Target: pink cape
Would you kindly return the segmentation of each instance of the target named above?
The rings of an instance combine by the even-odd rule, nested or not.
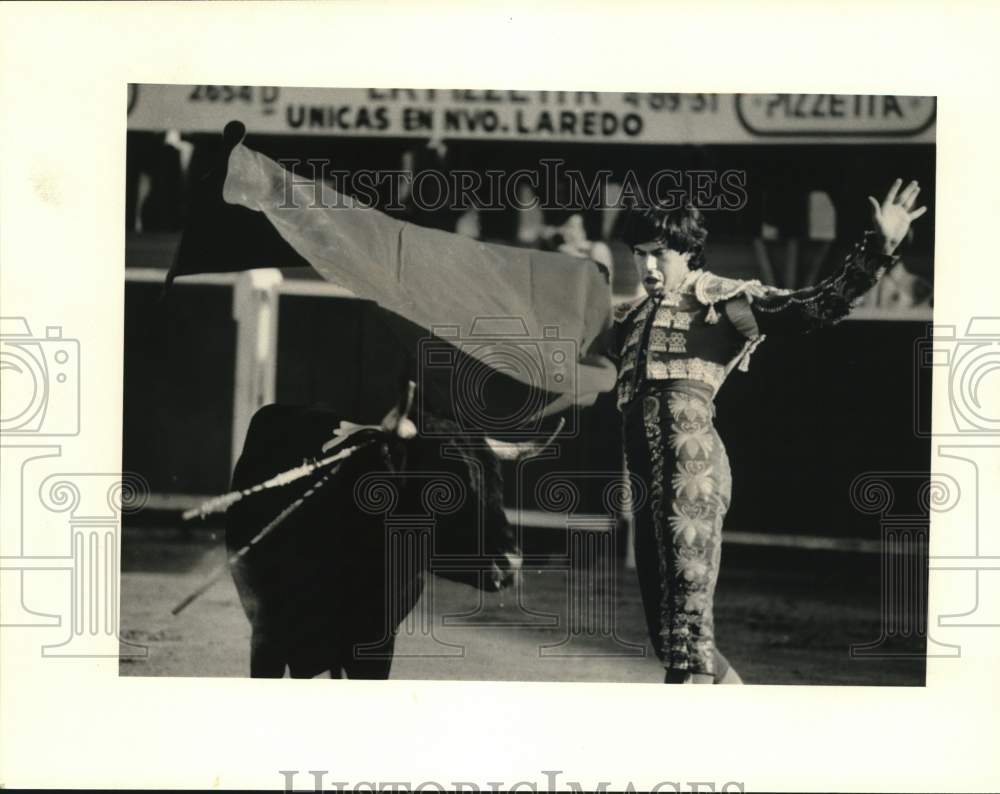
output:
[[[522,382],[556,395],[541,414],[546,416],[574,405],[586,406],[615,383],[615,367],[604,354],[603,339],[612,322],[609,273],[593,261],[562,254],[484,243],[456,234],[415,226],[354,202],[320,181],[304,181],[267,157],[239,143],[231,151],[222,194],[226,202],[263,214],[286,242],[324,278],[459,346],[464,352]]]

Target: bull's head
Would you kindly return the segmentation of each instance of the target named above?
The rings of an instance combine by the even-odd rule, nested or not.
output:
[[[417,429],[410,416],[413,405],[416,384],[412,381],[408,381],[400,400],[382,420],[381,427],[386,434],[395,436],[403,440],[408,440],[417,436]]]
[[[399,468],[405,468],[405,448],[400,446],[399,442],[409,441],[417,437],[417,428],[410,417],[415,391],[415,383],[409,380],[399,400],[386,415],[379,425],[361,425],[346,421],[341,421],[332,438],[322,446],[322,451],[326,453],[362,441],[374,441],[380,443],[383,459],[390,470],[395,471]],[[402,466],[397,466],[392,459],[393,446],[403,457]]]
[[[425,511],[419,492],[428,475],[440,473],[465,485],[465,497],[455,511],[435,516],[435,531],[432,544],[432,571],[447,578],[491,590],[499,590],[513,581],[521,568],[521,553],[515,532],[506,516],[501,461],[516,461],[535,455],[551,443],[562,427],[562,422],[552,436],[542,442],[512,443],[464,433],[458,425],[450,420],[426,414],[420,417],[421,426],[431,432],[420,434],[411,416],[414,402],[415,384],[408,382],[397,402],[378,426],[342,425],[338,432],[341,437],[359,432],[376,434],[384,465],[403,486],[408,495],[398,509],[418,514]],[[488,570],[483,569],[483,556],[490,561]],[[477,562],[462,568],[462,559]]]

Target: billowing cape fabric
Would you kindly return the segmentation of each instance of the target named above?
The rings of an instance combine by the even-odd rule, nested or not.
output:
[[[462,352],[545,396],[543,413],[547,415],[574,405],[587,405],[614,385],[615,372],[601,345],[612,320],[609,273],[595,262],[562,254],[484,243],[456,234],[415,226],[354,202],[321,181],[307,181],[282,168],[278,163],[242,144],[243,125],[231,124],[226,131],[226,148],[230,150],[224,173],[216,174],[196,201],[169,278],[188,273],[309,264],[324,278],[380,305],[399,320],[396,327],[456,340]],[[264,228],[264,218],[282,240]],[[513,405],[508,414],[518,415]]]

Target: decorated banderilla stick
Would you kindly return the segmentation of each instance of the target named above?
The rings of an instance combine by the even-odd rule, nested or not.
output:
[[[371,436],[363,443],[340,449],[338,452],[319,461],[311,462],[282,473],[259,485],[222,496],[205,503],[199,510],[188,511],[194,515],[205,515],[216,510],[206,508],[225,505],[216,509],[225,510],[245,496],[294,481],[326,466],[336,464],[299,497],[284,509],[246,544],[228,557],[226,561],[218,566],[201,585],[173,608],[171,614],[176,616],[211,587],[231,569],[229,568],[247,554],[250,550],[278,527],[331,478],[340,469],[341,461],[362,447],[374,441],[377,437]]]
[[[303,503],[325,484],[340,468],[339,464],[326,473],[312,486],[283,510],[245,545],[229,556],[225,562],[219,565],[205,581],[171,610],[171,614],[176,616],[195,600],[203,594],[228,572],[232,566],[297,510],[301,507]],[[343,452],[348,454],[358,447],[353,447]]]
[[[198,517],[203,518],[208,515],[227,511],[232,505],[246,497],[265,490],[286,485],[311,474],[318,469],[324,468],[344,459],[361,447],[374,440],[374,438],[367,438],[364,444],[356,444],[346,448],[341,448],[336,453],[318,460],[306,461],[301,465],[280,473],[263,482],[241,490],[234,491],[209,499],[198,507],[187,510],[182,515],[182,519],[186,521]]]
[[[347,457],[360,447],[387,433],[393,433],[403,439],[411,439],[418,433],[409,415],[412,408],[416,383],[409,381],[401,403],[391,410],[379,425],[358,425],[348,422],[341,422],[332,439],[323,446],[322,451],[332,453],[319,460],[306,461],[301,465],[278,474],[266,481],[245,489],[234,491],[209,499],[198,507],[185,511],[181,516],[184,521],[228,510],[231,506],[245,497],[269,489],[286,485]],[[354,443],[348,448],[346,444],[363,440],[363,443]]]

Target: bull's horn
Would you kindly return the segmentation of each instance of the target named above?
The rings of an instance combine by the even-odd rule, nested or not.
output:
[[[509,461],[517,461],[538,454],[550,445],[562,430],[565,424],[565,418],[561,418],[556,429],[543,443],[535,442],[504,442],[488,437],[484,437],[491,450],[500,460]]]
[[[413,403],[416,385],[413,381],[409,381],[403,398],[400,403],[392,408],[382,421],[381,428],[388,433],[393,433],[405,440],[411,439],[417,435],[417,428],[409,416]]]

